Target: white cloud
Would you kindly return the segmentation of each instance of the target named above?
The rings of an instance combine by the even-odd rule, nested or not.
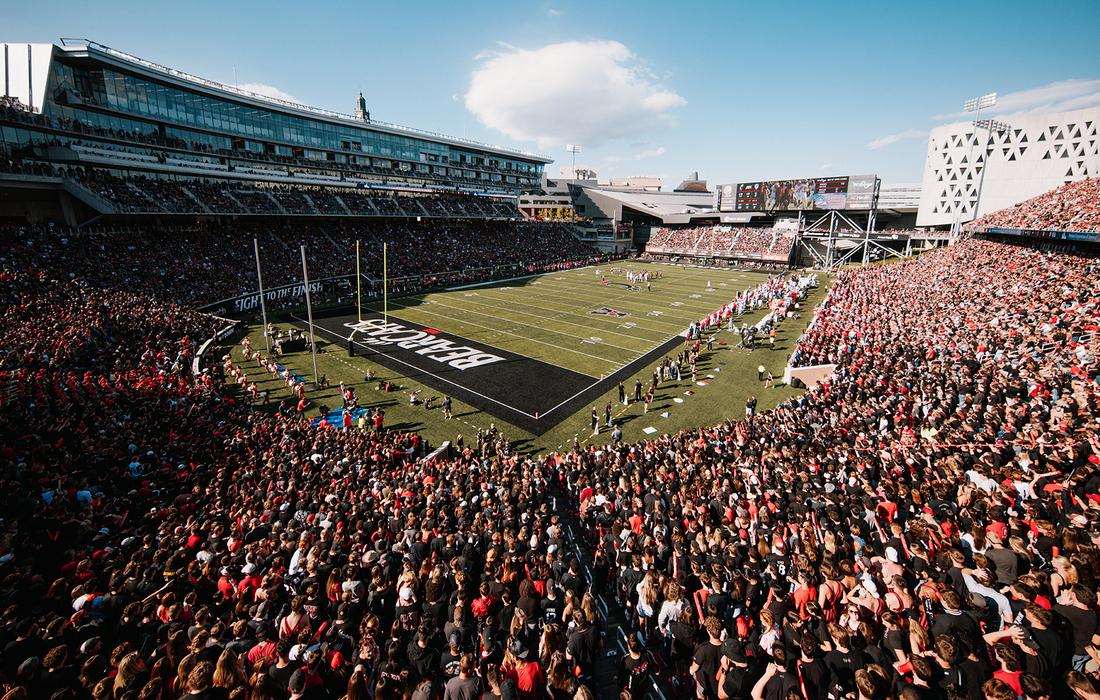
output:
[[[479,53],[480,66],[473,72],[464,104],[482,124],[518,140],[537,142],[540,148],[547,149],[573,143],[594,147],[619,138],[643,134],[673,124],[672,110],[687,104],[682,97],[659,83],[639,58],[624,45],[615,41],[594,40],[562,42],[531,50],[502,45],[497,53]]]
[[[547,14],[552,17],[557,17],[561,15],[561,11],[555,8],[547,8]]]
[[[819,170],[823,171],[832,169],[835,165],[831,163],[826,163],[819,166]]]
[[[911,140],[925,137],[928,132],[924,130],[914,130],[906,130],[877,138],[868,143],[866,147],[871,150],[877,150],[905,140]]]
[[[301,100],[287,93],[276,87],[270,85],[259,83],[242,83],[237,86],[239,89],[282,100],[300,104],[304,104]]]
[[[609,162],[636,161],[663,156],[666,152],[665,146],[660,146],[655,148],[645,150],[629,155],[614,155],[608,156],[604,159]]]
[[[994,108],[985,112],[990,116],[1066,111],[1100,105],[1100,79],[1070,79],[1053,82],[1034,88],[998,95],[997,103]],[[974,116],[964,111],[946,114],[934,115],[931,119],[939,121]]]

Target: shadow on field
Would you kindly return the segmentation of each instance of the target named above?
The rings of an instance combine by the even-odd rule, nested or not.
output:
[[[406,431],[411,431],[418,430],[424,427],[424,423],[419,422],[406,421],[385,426],[387,430]]]
[[[360,402],[360,407],[383,408],[395,406],[399,403],[393,399],[385,400],[371,402],[366,402],[365,406],[363,401]]]

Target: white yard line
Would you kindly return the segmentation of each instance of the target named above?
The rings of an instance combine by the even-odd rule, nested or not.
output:
[[[727,301],[717,302],[726,295],[719,292],[711,294],[717,298],[711,303],[700,303],[684,302],[680,308],[701,312],[712,313],[715,308],[715,304],[720,305],[727,302],[732,299],[732,295]],[[625,294],[635,295],[641,295],[640,299],[636,301],[632,301],[630,297],[621,297],[618,295],[612,295],[616,301],[620,301],[624,303],[628,303],[645,304],[641,299],[647,298],[651,298],[652,293],[644,291],[632,292],[623,288],[609,287],[599,285],[601,288],[619,291]],[[555,286],[563,286],[572,291],[583,289],[594,292],[591,286],[585,285],[580,287],[557,282]]]
[[[594,386],[604,379],[601,379],[585,388],[539,415],[543,416],[548,415],[559,408]],[[641,356],[634,360],[623,365],[606,376],[609,376],[621,370],[641,358]],[[627,410],[628,406],[622,406],[616,417],[620,416]],[[647,354],[660,346],[653,346],[655,347],[646,353]]]
[[[579,291],[583,293],[585,301],[596,305],[617,304],[631,307],[631,313],[640,318],[644,317],[653,323],[659,323],[676,327],[678,333],[686,328],[692,320],[699,320],[696,312],[683,306],[679,307],[667,307],[674,309],[682,309],[686,311],[682,322],[670,320],[658,320],[645,316],[650,310],[664,310],[666,307],[655,306],[656,302],[651,299],[651,303],[647,303],[645,293],[639,298],[631,297],[636,293],[625,290],[619,290],[620,294],[606,294],[606,287],[603,294],[587,285],[583,287],[577,287],[556,282],[555,286],[564,287],[565,291],[558,293],[540,294],[525,290],[522,295],[532,297],[542,300],[551,300],[555,303],[563,303],[559,301],[563,294]],[[671,315],[672,311],[664,311]],[[549,284],[546,289],[551,289]]]
[[[616,296],[609,301],[606,295],[573,295],[574,299],[583,303],[579,305],[574,301],[561,301],[561,294],[548,293],[544,295],[526,288],[520,296],[524,298],[532,298],[544,302],[547,306],[541,306],[537,304],[524,304],[524,305],[542,309],[559,309],[568,311],[569,315],[579,318],[588,318],[592,315],[583,309],[592,305],[599,306],[608,303],[618,303],[620,298]],[[509,294],[490,294],[483,290],[479,295],[492,299],[503,299],[511,303],[524,303],[511,298]],[[679,326],[679,324],[669,321],[655,321],[653,322]],[[643,329],[656,333],[663,334],[666,332],[651,328]],[[627,297],[621,301],[630,301]]]
[[[438,306],[448,306],[438,302],[429,305],[407,306],[402,308],[417,311],[423,311],[426,315],[441,319],[455,323],[472,326],[490,331],[494,333],[501,333],[532,342],[581,355],[607,363],[608,361],[606,357],[590,354],[574,349],[539,340],[494,327],[487,326],[470,321],[456,319],[438,314],[432,313],[425,307]],[[539,358],[532,358],[570,371],[577,372],[577,370],[555,364]],[[447,331],[453,333],[461,336],[461,333],[455,333],[452,331]],[[580,375],[584,372],[578,372]],[[478,341],[483,343],[486,341]],[[446,331],[446,328],[441,329]]]
[[[635,340],[640,340],[637,335],[619,332],[589,324],[574,322],[551,316],[515,310],[506,306],[502,308],[500,304],[486,303],[464,298],[458,301],[464,303],[469,303],[496,309],[502,312],[514,313],[547,321],[566,324],[581,327],[588,331],[622,336]],[[482,294],[485,299],[499,299],[513,306],[523,306],[548,311],[543,307],[531,304],[525,304],[517,300],[509,299],[505,296],[490,296]],[[570,313],[569,316],[588,319],[591,314],[583,315]],[[655,333],[661,333],[660,331],[641,328],[640,330]],[[433,299],[432,303],[443,305]],[[609,344],[613,347],[621,347]]]
[[[654,308],[650,307],[643,311],[640,309],[633,309],[631,318],[643,319],[650,323],[657,323],[674,327],[680,331],[686,328],[690,321],[686,320],[682,323],[676,321],[655,319],[644,315]],[[564,303],[556,300],[560,299],[560,295],[542,295],[533,293],[529,290],[525,290],[522,296],[536,298],[540,300],[549,301],[560,305]],[[617,297],[613,300],[593,298],[590,302],[595,305],[604,305],[605,303],[613,303],[618,304],[626,299],[621,300]],[[655,333],[665,333],[656,329],[647,328],[644,330],[649,330]],[[494,296],[488,298],[498,298]]]
[[[567,334],[540,326],[510,319],[503,318],[497,315],[480,312],[463,307],[444,303],[433,299],[431,304],[404,306],[403,308],[415,311],[423,307],[439,306],[490,318],[507,321],[508,323],[517,324],[542,331],[546,331],[566,337],[572,337]],[[601,340],[598,345],[617,348],[639,356],[646,351],[640,351],[634,348],[629,348],[611,343],[606,342]],[[531,340],[555,347],[568,350],[567,348],[542,341],[536,341],[531,338],[526,338]],[[461,319],[451,319],[459,323],[466,323],[477,326],[478,324]],[[590,327],[585,327],[592,332],[602,332],[601,330]],[[482,326],[478,326],[501,332],[506,332],[498,329]],[[523,312],[515,312],[530,316],[539,317]],[[590,355],[590,357],[596,357],[599,359],[606,359],[598,356]],[[517,335],[516,337],[526,337]]]

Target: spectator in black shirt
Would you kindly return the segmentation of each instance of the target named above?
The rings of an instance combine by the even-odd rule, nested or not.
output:
[[[569,634],[566,650],[566,656],[576,669],[580,675],[589,675],[599,652],[600,642],[599,631],[582,610],[573,611],[574,631]]]
[[[753,687],[751,696],[753,700],[787,700],[789,692],[794,691],[796,697],[799,696],[800,685],[798,677],[787,669],[787,652],[781,644],[776,644],[771,651],[772,661],[767,666],[763,675]]]
[[[414,684],[427,680],[433,680],[436,676],[439,666],[439,652],[430,646],[430,629],[420,629],[416,634],[414,639],[409,645],[406,653],[412,672],[411,677]]]
[[[975,649],[980,648],[981,633],[977,623],[972,616],[962,610],[962,598],[953,590],[949,589],[941,594],[940,599],[943,609],[943,613],[935,616],[930,631],[934,638],[946,633],[950,633],[968,649]]]
[[[721,639],[722,625],[716,617],[707,617],[704,622],[704,628],[709,638],[697,646],[690,671],[696,682],[699,695],[704,700],[717,700],[718,696],[717,677],[722,655],[722,643]]]
[[[620,671],[619,684],[623,690],[630,693],[632,697],[641,697],[648,689],[648,683],[651,672],[651,658],[649,653],[641,644],[635,634],[627,636],[627,652],[623,657]]]
[[[830,672],[821,653],[820,644],[816,637],[811,634],[803,634],[799,641],[799,657],[796,662],[798,675],[807,700],[827,700],[829,691]]]
[[[1089,657],[1085,648],[1091,644],[1100,644],[1100,614],[1091,606],[1095,605],[1096,593],[1079,584],[1073,586],[1063,593],[1061,597],[1062,602],[1054,606],[1054,610],[1071,624],[1073,635],[1073,648],[1072,665],[1075,670],[1082,671]]]
[[[824,655],[824,662],[829,672],[829,680],[830,692],[842,692],[855,687],[854,682],[855,672],[866,664],[862,654],[850,648],[851,638],[848,630],[835,623],[830,623],[828,629],[833,648]]]
[[[720,695],[729,700],[749,700],[753,686],[758,678],[758,674],[746,655],[744,645],[740,639],[730,638],[725,641],[722,647],[723,655],[718,676]]]

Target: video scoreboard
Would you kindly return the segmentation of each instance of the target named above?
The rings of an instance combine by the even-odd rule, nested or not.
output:
[[[872,175],[766,181],[721,185],[716,188],[716,209],[723,212],[736,211],[755,211],[759,212],[782,211],[868,209],[873,205],[877,176]]]

